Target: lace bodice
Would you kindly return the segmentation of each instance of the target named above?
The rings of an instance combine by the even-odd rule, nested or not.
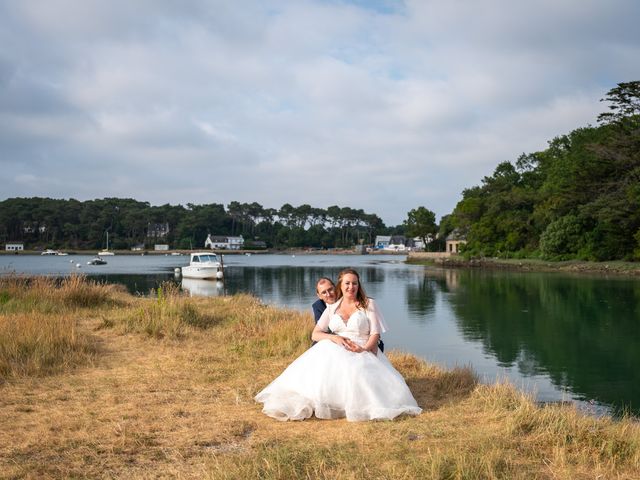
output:
[[[341,301],[339,301],[332,305],[328,305],[318,322],[318,326],[325,331],[329,328],[332,332],[351,339],[360,345],[364,345],[371,334],[380,334],[386,331],[386,326],[381,313],[377,307],[374,300],[369,299],[369,304],[367,310],[356,310],[346,323],[339,314],[335,313]]]
[[[346,323],[339,314],[333,313],[329,320],[329,329],[335,333],[350,339],[363,346],[368,340],[370,333],[370,323],[364,310],[357,310],[349,318]]]

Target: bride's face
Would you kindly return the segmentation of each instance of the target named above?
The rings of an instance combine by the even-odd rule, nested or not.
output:
[[[341,283],[341,287],[343,296],[351,299],[355,299],[358,291],[359,285],[358,279],[356,275],[349,273],[343,276]]]

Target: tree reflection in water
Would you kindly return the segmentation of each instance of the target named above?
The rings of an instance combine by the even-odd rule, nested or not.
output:
[[[559,388],[567,389],[584,398],[638,411],[640,404],[640,313],[640,283],[630,280],[594,278],[579,278],[559,275],[492,272],[459,271],[458,288],[452,289],[450,300],[462,335],[469,340],[481,341],[486,351],[494,355],[505,366],[517,365],[522,374],[546,373]]]

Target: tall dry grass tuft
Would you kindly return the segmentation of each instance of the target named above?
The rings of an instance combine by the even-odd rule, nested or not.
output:
[[[388,353],[388,357],[395,367],[405,378],[409,387],[422,409],[430,409],[437,408],[447,403],[458,401],[468,396],[478,385],[478,376],[470,366],[456,367],[450,370],[446,370],[438,366],[427,362],[413,355],[394,351]]]
[[[238,353],[249,352],[253,358],[270,358],[278,360],[284,358],[294,358],[302,353],[311,346],[311,339],[312,321],[309,315],[293,310],[278,308],[262,304],[257,298],[246,296],[235,296],[228,303],[228,307],[233,313],[228,318],[233,322],[227,325],[225,335]]]
[[[179,338],[183,336],[186,328],[190,327],[203,329],[212,326],[218,322],[217,316],[201,312],[190,298],[180,291],[178,286],[170,282],[164,282],[159,288],[151,292],[152,301],[144,302],[132,311],[127,311],[121,321],[126,332],[133,332],[144,333],[153,338]],[[112,318],[103,326],[111,326],[115,323]]]
[[[88,337],[78,334],[75,321],[71,316],[35,313],[23,313],[4,315],[0,315],[0,379],[6,379],[10,377],[37,375],[43,375],[67,369],[71,367],[89,362],[95,357],[95,347]]]
[[[58,295],[65,306],[72,308],[76,307],[91,308],[103,307],[105,305],[121,303],[116,300],[116,296],[124,292],[123,287],[110,284],[105,284],[90,280],[81,275],[71,275],[62,280],[58,288],[50,292],[51,295]]]
[[[61,313],[77,308],[98,308],[110,305],[122,304],[123,290],[118,286],[99,283],[88,279],[82,275],[73,275],[60,279],[41,276],[33,277],[13,275],[13,276],[0,277],[0,312],[11,313],[35,311],[50,313],[56,312]]]
[[[578,464],[586,472],[593,473],[594,478],[607,478],[617,471],[640,471],[640,425],[636,419],[625,418],[618,420],[609,417],[601,418],[585,415],[572,405],[554,405],[540,406],[535,403],[531,395],[524,393],[507,383],[478,386],[469,401],[485,410],[483,417],[489,416],[502,422],[505,437],[519,440],[522,449],[552,466],[555,471],[573,471]]]
[[[572,406],[551,405],[539,407],[531,402],[522,404],[511,417],[509,426],[512,435],[525,437],[534,444],[552,446],[555,451],[561,451],[563,460],[589,465],[602,470],[634,467],[640,472],[640,424],[630,419],[614,420],[610,417],[598,418],[585,415]]]

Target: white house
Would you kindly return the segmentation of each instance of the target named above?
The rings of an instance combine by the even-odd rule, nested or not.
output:
[[[15,252],[24,250],[24,244],[21,242],[14,242],[12,243],[6,243],[5,248],[6,251],[13,251]]]
[[[239,250],[244,247],[244,240],[242,236],[213,236],[209,234],[205,242],[204,248],[217,249]]]
[[[377,235],[375,239],[374,248],[379,249],[384,249],[388,246],[391,239],[391,236],[389,236]]]
[[[168,251],[169,249],[169,245],[167,244],[154,244],[154,250],[157,251]]]

